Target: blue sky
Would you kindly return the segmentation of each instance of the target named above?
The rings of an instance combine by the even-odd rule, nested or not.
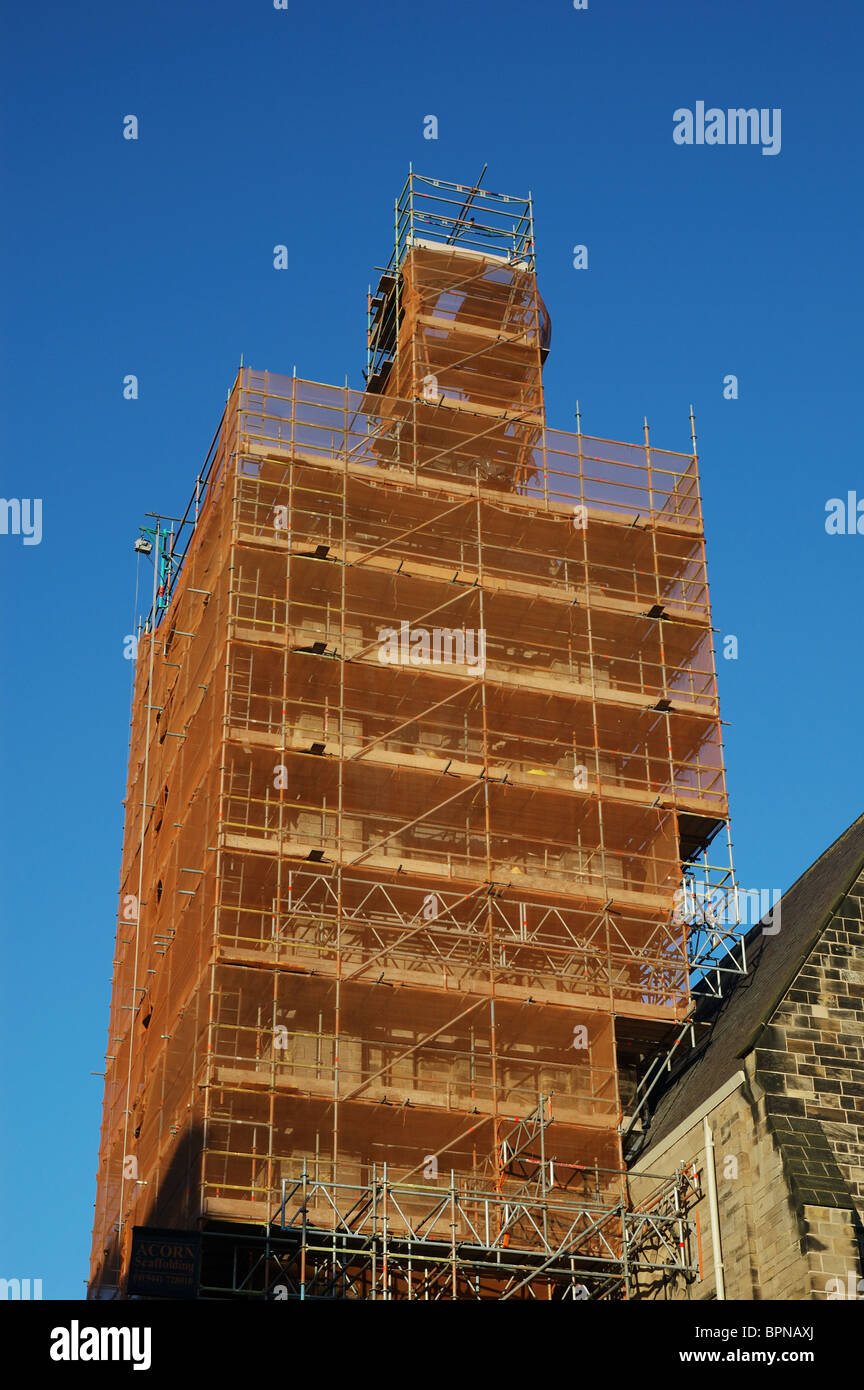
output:
[[[239,362],[328,382],[362,384],[366,285],[391,251],[393,202],[412,160],[417,171],[470,184],[488,161],[487,187],[535,197],[539,282],[554,323],[546,386],[549,423],[571,429],[577,397],[586,433],[637,440],[646,414],[656,446],[687,450],[689,402],[696,407],[715,626],[739,639],[739,660],[719,662],[737,865],[743,885],[785,888],[859,813],[862,775],[860,597],[864,536],[826,536],[825,501],[863,487],[860,424],[860,61],[864,21],[858,0],[594,1],[577,13],[569,0],[440,0],[433,6],[292,1],[281,12],[268,0],[16,6],[3,44],[5,331],[3,335],[3,496],[43,499],[42,543],[0,535],[3,587],[4,1082],[2,1276],[42,1277],[46,1298],[81,1297],[87,1270],[99,1126],[105,1046],[121,840],[131,672],[122,644],[134,621],[135,534],[147,511],[182,512]],[[782,109],[782,150],[674,144],[672,112],[702,100],[709,106]],[[289,246],[290,272],[273,270],[275,244]],[[139,116],[139,140],[122,139],[123,116]],[[123,376],[139,376],[139,400],[123,400]],[[574,244],[588,245],[588,270],[572,268]],[[425,115],[438,116],[438,141],[423,140]],[[739,377],[739,399],[723,399],[726,375]]]

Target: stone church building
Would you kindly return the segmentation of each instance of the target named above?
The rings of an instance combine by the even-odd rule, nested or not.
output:
[[[860,816],[786,892],[772,918],[751,929],[747,936],[748,973],[736,978],[721,1000],[697,995],[696,1018],[714,1023],[704,1040],[670,1072],[653,1097],[653,1110],[631,1165],[632,1192],[637,1199],[649,1187],[648,1172],[673,1171],[678,1164],[693,1165],[696,1176],[700,1280],[669,1285],[641,1274],[641,1297],[748,1300],[864,1298],[864,908],[864,817]]]

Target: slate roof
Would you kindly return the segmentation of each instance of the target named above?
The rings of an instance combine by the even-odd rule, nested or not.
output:
[[[735,977],[722,1001],[704,998],[697,1004],[695,1017],[706,1020],[716,1015],[710,1034],[671,1073],[653,1102],[653,1113],[639,1152],[644,1153],[674,1130],[741,1068],[741,1060],[753,1050],[764,1024],[770,1019],[822,932],[864,868],[864,818],[863,814],[813,863],[785,893],[780,902],[780,932],[764,935],[762,929],[764,919],[746,934],[748,975]]]

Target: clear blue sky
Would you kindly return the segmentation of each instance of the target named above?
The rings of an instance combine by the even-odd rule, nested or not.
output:
[[[366,283],[391,250],[393,201],[412,159],[417,171],[469,183],[488,160],[487,187],[535,197],[540,284],[554,323],[546,380],[549,423],[569,429],[578,396],[586,433],[637,440],[646,414],[657,446],[688,449],[688,403],[696,405],[715,625],[739,638],[739,660],[719,662],[737,862],[743,885],[785,888],[859,812],[862,775],[860,610],[864,536],[826,536],[825,501],[864,488],[861,442],[861,0],[593,0],[579,13],[569,0],[440,0],[434,5],[293,1],[281,12],[269,0],[48,4],[9,6],[3,57],[5,204],[2,231],[5,298],[2,495],[43,499],[42,544],[0,535],[4,587],[3,690],[4,1122],[2,1276],[43,1277],[45,1297],[80,1297],[87,1269],[100,1112],[105,1047],[120,856],[131,672],[121,644],[133,625],[136,532],[145,511],[182,512],[242,354],[247,364],[328,382],[362,384]],[[672,112],[702,100],[710,107],[782,108],[782,150],[675,145]],[[292,271],[273,270],[274,244],[288,245]],[[138,142],[121,138],[124,115],[140,118]],[[589,270],[572,269],[575,243],[589,246]],[[139,376],[140,399],[122,399],[125,374]],[[739,400],[723,400],[723,378],[738,375]],[[422,139],[425,115],[438,116],[439,140]]]

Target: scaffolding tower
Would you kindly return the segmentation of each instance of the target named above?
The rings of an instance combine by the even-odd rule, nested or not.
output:
[[[695,440],[690,454],[620,443],[547,427],[541,378],[551,327],[536,285],[532,202],[411,174],[396,205],[394,253],[369,301],[366,389],[358,391],[241,367],[184,517],[153,520],[154,597],[138,643],[117,938],[91,1273],[91,1297],[123,1296],[133,1225],[203,1232],[202,1298],[623,1298],[646,1262],[676,1278],[699,1278],[687,1173],[662,1174],[648,1203],[631,1203],[622,1147],[670,1050],[691,1031],[690,978],[740,969],[734,933],[700,919],[685,888],[697,872],[709,891],[734,892]]]

